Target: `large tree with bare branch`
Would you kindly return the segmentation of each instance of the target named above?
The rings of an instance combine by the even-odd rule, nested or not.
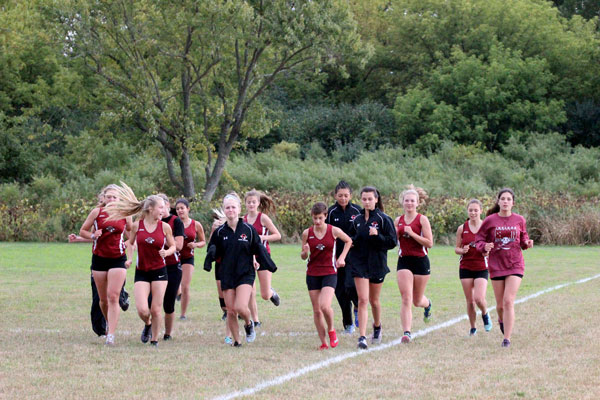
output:
[[[126,118],[140,133],[140,140],[153,140],[161,146],[171,182],[188,198],[196,195],[191,159],[197,157],[205,162],[205,184],[203,198],[210,201],[216,191],[227,160],[235,145],[248,136],[266,133],[264,113],[260,103],[261,96],[283,71],[317,71],[326,64],[340,65],[344,55],[361,52],[353,18],[342,1],[334,0],[313,1],[307,0],[183,0],[179,1],[125,0],[101,2],[90,0],[73,0],[64,14],[63,22],[68,32],[70,51],[85,57],[90,68],[103,78],[109,89],[110,111]]]

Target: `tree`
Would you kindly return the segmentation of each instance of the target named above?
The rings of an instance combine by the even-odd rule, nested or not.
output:
[[[336,65],[341,63],[345,54],[359,52],[359,42],[353,19],[341,1],[187,0],[176,1],[122,0],[107,2],[73,0],[63,19],[66,32],[72,39],[69,45],[74,55],[83,55],[92,69],[106,81],[112,101],[110,110],[119,116],[127,118],[141,133],[141,141],[151,137],[162,147],[170,180],[187,197],[194,197],[196,193],[190,159],[197,153],[203,154],[205,165],[204,200],[213,198],[231,150],[244,138],[265,133],[268,126],[259,102],[263,93],[283,72],[310,71],[327,64]],[[179,174],[175,170],[175,161],[179,166]]]

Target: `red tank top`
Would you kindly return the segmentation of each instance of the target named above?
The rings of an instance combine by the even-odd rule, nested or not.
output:
[[[252,225],[255,228],[259,235],[268,235],[269,233],[268,229],[264,226],[262,225],[261,220],[262,213],[259,212],[256,218],[256,219]],[[266,248],[268,253],[270,254],[270,247],[268,242],[266,241],[261,241],[261,242]],[[247,214],[243,217],[243,221],[248,223],[248,215]]]
[[[335,256],[336,252],[336,241],[332,232],[332,225],[327,224],[326,232],[324,236],[320,239],[315,235],[313,227],[309,227],[307,242],[310,248],[310,254],[307,265],[307,275],[312,276],[321,276],[335,274],[337,273]]]
[[[166,245],[166,237],[163,231],[162,225],[162,221],[158,221],[155,230],[151,233],[147,232],[145,228],[143,219],[139,221],[139,226],[136,239],[138,249],[137,250],[137,269],[144,271],[156,270],[166,266],[165,259],[160,256],[159,251]]]
[[[418,214],[410,224],[405,224],[405,215],[402,215],[399,220],[397,228],[397,234],[400,246],[399,247],[399,256],[410,256],[423,257],[428,254],[427,248],[419,243],[411,237],[404,233],[404,226],[410,226],[413,232],[418,235],[422,236],[422,228],[420,220],[422,215]]]
[[[476,249],[475,242],[476,234],[471,231],[468,220],[463,226],[463,231],[461,241],[461,246],[469,245],[469,252],[460,256],[460,268],[475,271],[487,270],[487,259]]]
[[[179,254],[180,253],[176,251],[174,254],[166,257],[165,260],[166,265],[174,265],[178,264],[180,260]],[[168,222],[168,223],[171,228],[171,231],[174,232],[174,222],[176,218],[179,218],[177,216],[173,215],[172,214]]]
[[[100,206],[99,213],[94,222],[94,230],[102,229],[102,233],[100,237],[96,238],[93,242],[93,254],[101,257],[110,258],[121,258],[125,253],[125,245],[123,240],[123,236],[126,225],[126,219],[122,219],[114,221],[107,221],[108,215],[104,209]]]
[[[188,244],[195,241],[197,232],[196,231],[195,221],[192,218],[190,223],[188,227],[184,229],[184,238],[183,247],[180,253],[181,260],[190,258],[194,256],[194,249],[188,248]]]

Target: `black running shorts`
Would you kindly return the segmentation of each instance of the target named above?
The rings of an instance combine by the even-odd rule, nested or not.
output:
[[[459,270],[459,275],[460,279],[476,279],[481,278],[487,280],[488,280],[488,270],[483,270],[475,271],[467,269],[461,268]]]
[[[146,282],[161,281],[168,281],[168,277],[167,270],[166,266],[159,269],[147,271],[143,271],[138,269],[136,269],[135,273],[134,282],[142,281]]]
[[[403,256],[398,258],[397,271],[405,269],[411,271],[415,275],[430,275],[430,264],[428,256],[419,257],[413,256]]]
[[[127,261],[127,257],[124,255],[118,258],[109,258],[103,257],[93,254],[92,257],[91,269],[94,271],[107,271],[113,268],[121,268],[126,269],[125,262]]]
[[[306,281],[307,287],[309,291],[314,290],[320,290],[325,287],[330,287],[335,289],[337,284],[337,274],[329,274],[331,275],[318,276],[314,276],[306,275]]]

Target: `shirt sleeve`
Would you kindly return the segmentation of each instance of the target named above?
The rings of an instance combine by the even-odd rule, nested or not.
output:
[[[218,237],[216,229],[211,236],[209,243],[207,247],[207,252],[204,263],[204,270],[210,272],[212,268],[212,264],[217,258],[217,245]]]
[[[476,235],[475,241],[476,249],[481,253],[485,253],[485,245],[488,241],[488,232],[491,226],[491,219],[487,216]]]
[[[369,237],[372,243],[374,243],[379,246],[383,250],[389,250],[394,248],[397,244],[397,238],[396,233],[393,222],[389,216],[383,218],[384,223],[382,228],[379,232],[378,235],[370,236]]]
[[[175,237],[180,236],[184,236],[184,232],[185,228],[183,223],[179,217],[178,217],[174,220],[174,224],[173,235]]]
[[[521,225],[520,244],[521,249],[527,249],[527,245],[526,243],[529,239],[528,233],[527,230],[526,221],[523,217]]]

